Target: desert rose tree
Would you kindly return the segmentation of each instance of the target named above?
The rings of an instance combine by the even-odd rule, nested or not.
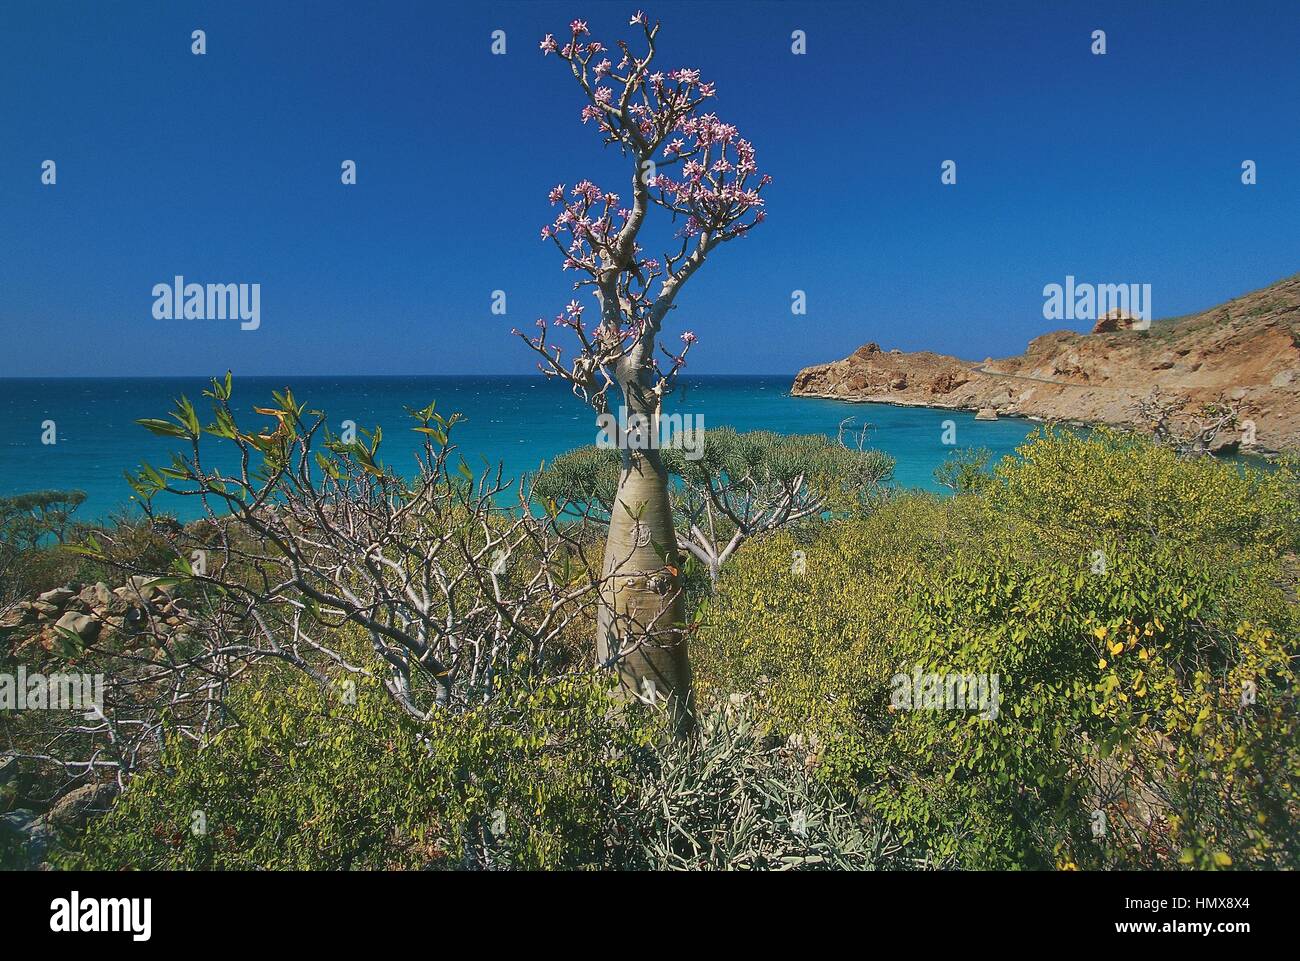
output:
[[[573,288],[593,295],[599,320],[584,320],[584,301],[574,298],[551,325],[539,318],[535,336],[515,331],[540,355],[542,372],[572,384],[572,391],[602,414],[610,412],[611,392],[630,420],[645,418],[655,438],[663,402],[697,337],[689,331],[680,333],[680,351],[663,347],[665,321],[683,287],[718,246],[745,235],[765,217],[761,192],[772,178],[757,171],[753,145],[704,107],[715,92],[695,68],[660,69],[655,60],[659,27],[638,11],[629,22],[644,35],[637,52],[620,40],[617,53],[591,38],[586,21],[571,22],[567,43],[548,34],[540,43],[543,55],[554,54],[568,66],[586,101],[580,115],[628,160],[629,202],[585,179],[570,188],[558,184],[549,194],[558,216],[540,230],[543,241],[553,243],[563,258],[563,269],[578,275]],[[668,475],[658,450],[624,442],[618,489],[605,549],[597,643],[598,662],[618,669],[623,685],[638,697],[667,701],[680,731],[691,726],[692,699],[680,562],[668,491]],[[637,240],[654,209],[677,228],[666,253],[657,258],[646,255]],[[553,340],[561,330],[570,341],[571,360]]]

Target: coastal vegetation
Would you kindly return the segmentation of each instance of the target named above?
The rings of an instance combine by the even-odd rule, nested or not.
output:
[[[578,19],[539,48],[577,86],[577,119],[617,154],[622,186],[608,190],[585,178],[552,186],[541,242],[558,253],[573,299],[518,337],[542,371],[593,411],[599,439],[522,476],[471,468],[457,443],[459,417],[427,404],[401,425],[332,431],[330,419],[287,388],[249,404],[229,374],[142,426],[174,448],[170,460],[129,470],[132,510],[100,524],[77,520],[82,491],[38,490],[0,499],[0,867],[114,870],[891,870],[1270,869],[1299,867],[1300,460],[1287,453],[1300,418],[1300,279],[1293,277],[1192,319],[1149,327],[1150,283],[1141,319],[1108,311],[1091,331],[1040,335],[1022,356],[981,363],[865,345],[846,359],[800,372],[792,393],[1046,419],[1011,456],[960,449],[934,473],[942,495],[892,485],[893,460],[841,426],[838,436],[699,428],[684,445],[658,433],[697,334],[669,328],[681,291],[709,259],[765,221],[768,185],[753,144],[709,108],[718,91],[693,67],[660,68],[659,25],[638,11],[629,21],[636,41],[607,47]],[[260,284],[207,284],[207,314],[260,327]],[[203,318],[203,287],[157,284],[154,319]],[[414,463],[390,459],[384,427],[419,437]],[[1239,463],[1214,456],[1243,451],[1270,459]]]
[[[4,863],[109,868],[1233,868],[1296,867],[1299,759],[1294,667],[1299,637],[1300,464],[1287,458],[1267,467],[1225,462],[1131,435],[1043,428],[1002,462],[967,454],[943,470],[953,496],[904,491],[877,483],[888,463],[851,444],[719,432],[715,488],[734,473],[802,449],[818,510],[744,538],[712,579],[705,565],[682,573],[697,700],[694,732],[683,739],[662,699],[628,697],[590,650],[602,574],[601,527],[589,515],[609,472],[607,451],[571,453],[540,478],[472,474],[454,449],[455,420],[429,407],[411,414],[425,445],[413,478],[385,463],[380,429],[345,443],[288,391],[260,410],[267,427],[241,425],[227,379],[211,387],[208,425],[187,401],[148,427],[179,441],[176,460],[132,475],[143,513],[120,524],[81,529],[53,510],[49,536],[9,543],[24,571],[48,571],[38,599],[6,604],[2,671],[105,674],[103,713],[32,711],[0,714]],[[899,699],[899,678],[995,678],[994,703],[957,704],[936,686]],[[180,525],[164,509],[175,496],[202,500],[207,518]],[[202,452],[213,444],[235,446],[242,469],[222,474]],[[839,465],[835,483],[813,480],[817,452]],[[682,461],[676,498],[706,479]],[[872,484],[850,483],[845,467],[863,461]]]

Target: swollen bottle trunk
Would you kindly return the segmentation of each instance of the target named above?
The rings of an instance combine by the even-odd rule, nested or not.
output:
[[[631,450],[624,444],[623,462],[605,550],[598,625],[597,654],[599,663],[617,667],[622,684],[629,694],[668,705],[676,732],[684,735],[693,725],[691,675],[684,624],[685,601],[668,490],[668,476],[657,449]]]

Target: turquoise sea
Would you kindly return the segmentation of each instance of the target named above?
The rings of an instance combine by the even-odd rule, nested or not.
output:
[[[537,376],[318,377],[236,377],[233,401],[245,427],[272,423],[251,409],[269,404],[271,391],[290,386],[299,400],[325,413],[336,432],[345,419],[365,428],[384,427],[383,461],[400,469],[420,443],[404,408],[426,406],[432,399],[444,415],[459,411],[465,418],[451,437],[472,468],[500,462],[513,477],[571,448],[596,442],[594,414],[564,388]],[[89,495],[78,516],[93,520],[132,505],[123,472],[143,460],[166,465],[178,441],[153,436],[134,422],[139,418],[163,416],[180,393],[190,397],[202,417],[207,414],[206,378],[0,379],[0,495],[44,488],[84,490]],[[728,425],[740,430],[766,429],[784,433],[820,433],[834,436],[845,417],[870,425],[868,445],[888,452],[897,459],[895,485],[935,490],[932,472],[955,448],[942,444],[943,421],[955,420],[957,447],[985,447],[998,456],[1011,452],[1034,426],[1018,418],[978,423],[970,413],[791,397],[792,376],[699,376],[681,381],[665,410],[701,415],[705,429]],[[45,421],[54,421],[56,444],[41,443]],[[158,504],[183,516],[190,503],[170,505]],[[214,453],[225,443],[211,438]]]

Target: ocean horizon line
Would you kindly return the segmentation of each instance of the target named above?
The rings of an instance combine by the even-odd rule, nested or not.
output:
[[[536,373],[481,373],[344,374],[233,374],[236,379],[256,379],[263,380],[289,378],[301,380],[314,379],[406,379],[417,378],[440,379],[469,378],[533,380],[544,383],[548,379]],[[0,381],[117,381],[170,380],[200,378],[209,379],[220,374],[202,373],[151,374],[145,375],[0,375]],[[701,373],[679,374],[680,378],[693,379],[788,378],[793,379],[796,372]]]

